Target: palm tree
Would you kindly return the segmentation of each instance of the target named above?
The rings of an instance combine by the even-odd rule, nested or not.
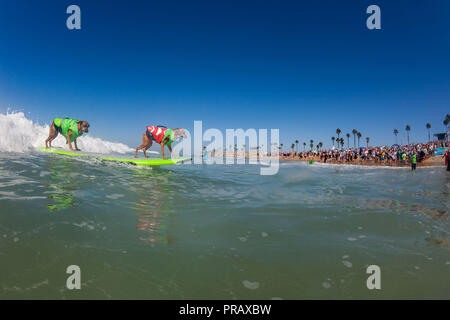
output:
[[[409,133],[411,129],[410,125],[406,125],[405,129],[407,133],[407,138],[408,144],[409,146]]]
[[[427,123],[426,126],[428,133],[428,141],[430,142],[431,141],[430,136],[430,132],[431,124],[429,123]]]
[[[294,149],[295,145],[293,142],[291,146],[292,152],[294,152]]]
[[[311,138],[310,142],[311,152],[313,148],[313,141]]]
[[[298,146],[299,140],[297,140],[295,141],[296,145],[296,152],[298,152]]]
[[[342,148],[344,147],[344,138],[340,138],[341,149]]]
[[[354,148],[356,148],[356,134],[359,132],[355,129],[353,129],[352,132],[354,139]]]
[[[282,142],[280,145],[280,152],[282,150],[283,144]],[[249,151],[250,153],[250,150]]]
[[[331,139],[333,143],[333,147],[334,147],[334,143],[336,138],[333,136],[332,135]]]
[[[303,144],[304,148],[304,152],[305,151],[306,143],[305,141]]]
[[[319,142],[319,147],[322,148],[323,144],[322,142]]]
[[[443,122],[444,125],[446,129],[447,137],[447,142],[448,140],[448,132],[450,121],[450,114],[447,114]]]
[[[357,132],[358,142],[358,150],[360,146],[360,139],[362,136],[363,135],[359,132]]]
[[[349,141],[350,135],[348,132],[346,135],[348,142],[348,148],[349,146]]]
[[[341,131],[342,130],[338,128],[336,129],[336,133],[338,137],[338,139],[339,139]]]
[[[396,144],[398,144],[398,141],[397,136],[399,132],[397,129],[394,129],[393,133],[394,133],[396,140]]]
[[[366,137],[367,147],[368,149],[369,145],[370,137]]]

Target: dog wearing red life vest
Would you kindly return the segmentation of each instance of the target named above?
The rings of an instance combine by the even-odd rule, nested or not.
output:
[[[153,141],[161,145],[161,153],[164,160],[168,160],[167,159],[164,152],[164,146],[166,145],[172,154],[172,149],[171,144],[175,141],[180,137],[185,138],[187,137],[185,133],[184,129],[180,128],[170,129],[164,126],[159,125],[157,126],[147,126],[147,130],[142,136],[142,144],[136,148],[135,157],[136,159],[139,150],[143,149],[144,156],[147,158],[146,152],[152,145]]]

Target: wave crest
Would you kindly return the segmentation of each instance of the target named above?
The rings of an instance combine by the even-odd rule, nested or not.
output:
[[[45,140],[48,136],[50,126],[47,124],[43,126],[36,123],[26,117],[23,112],[8,112],[5,114],[0,113],[0,152],[25,152],[45,145]],[[83,151],[107,154],[112,153],[122,153],[132,152],[133,149],[124,144],[106,141],[93,137],[88,134],[77,139],[77,144]],[[60,135],[52,142],[52,146],[59,147],[68,148],[64,137]]]

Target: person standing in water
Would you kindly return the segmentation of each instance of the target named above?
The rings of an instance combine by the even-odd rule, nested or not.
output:
[[[447,171],[450,171],[450,151],[448,147],[447,150],[445,154],[443,156],[444,160],[445,158],[445,163],[447,166]]]
[[[416,170],[417,156],[416,152],[414,152],[411,156],[411,160],[412,170],[414,171]]]
[[[206,146],[204,146],[202,152],[202,158],[206,160],[208,157],[208,153],[206,149]]]

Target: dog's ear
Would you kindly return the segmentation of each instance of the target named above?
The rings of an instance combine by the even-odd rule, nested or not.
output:
[[[84,120],[79,121],[80,123],[80,127],[84,129],[84,132],[88,133],[88,129],[90,126],[88,122]]]
[[[184,137],[182,138],[187,138],[187,136],[183,128],[176,128],[172,130],[179,136]]]

